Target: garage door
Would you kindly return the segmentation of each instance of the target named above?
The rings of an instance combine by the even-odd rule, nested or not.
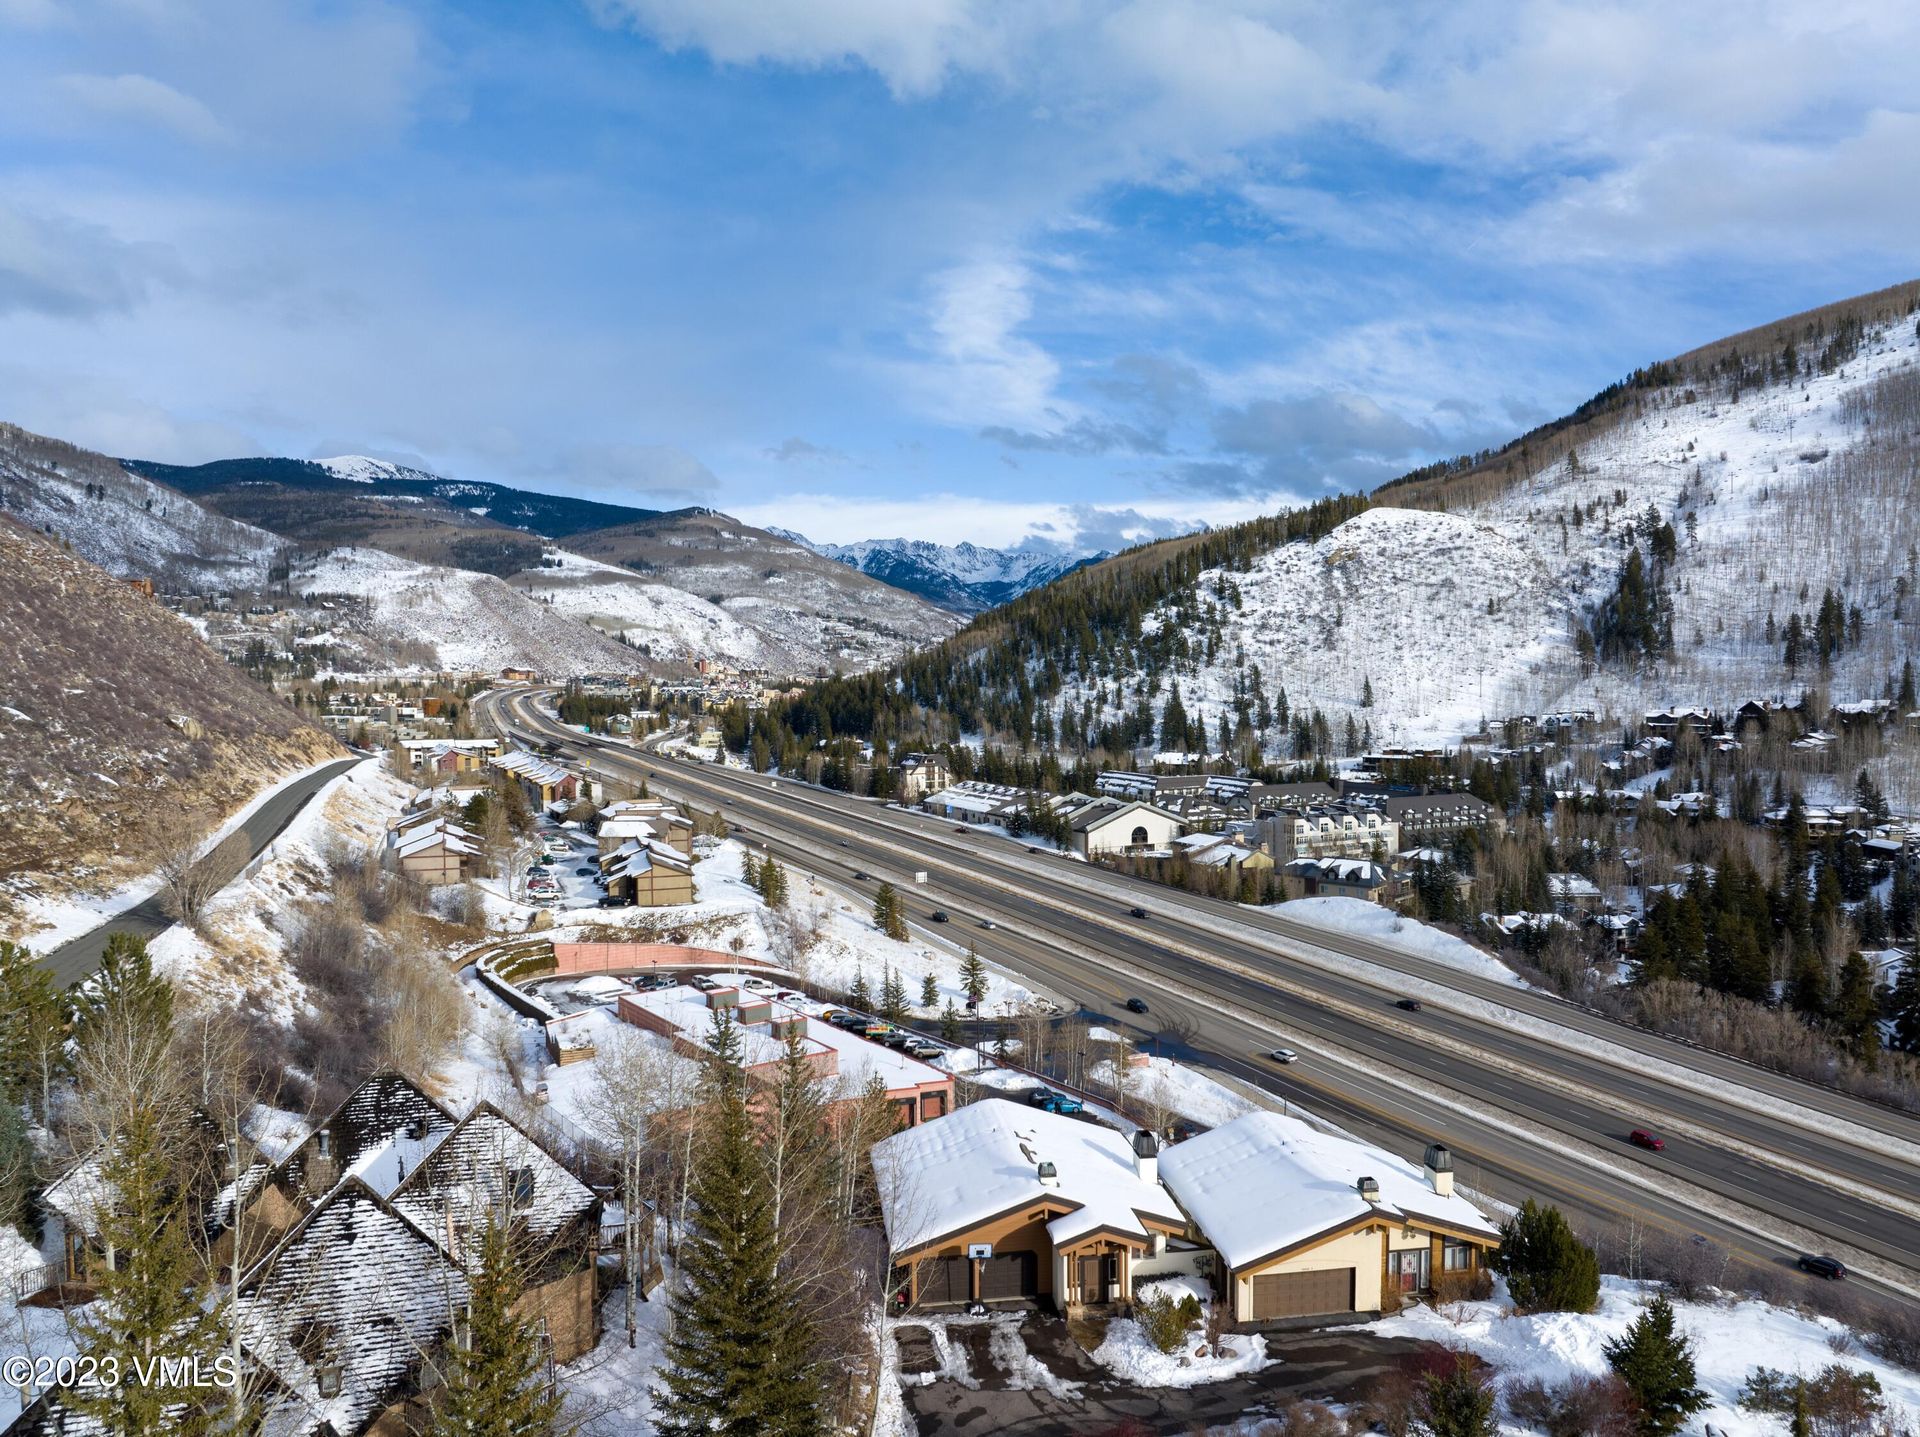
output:
[[[923,1304],[964,1303],[970,1299],[970,1292],[967,1260],[962,1258],[941,1258],[928,1260],[920,1264],[918,1283],[919,1302]]]
[[[1315,1316],[1354,1311],[1355,1269],[1350,1267],[1311,1272],[1254,1276],[1251,1281],[1252,1320],[1263,1320]]]
[[[1031,1251],[994,1256],[980,1262],[980,1295],[983,1300],[1009,1299],[1034,1296],[1037,1292],[1035,1255]]]

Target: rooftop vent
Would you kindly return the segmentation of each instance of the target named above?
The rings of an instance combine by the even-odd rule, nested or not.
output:
[[[1038,1181],[1044,1186],[1059,1187],[1059,1180],[1056,1165],[1051,1161],[1039,1161],[1037,1168]]]
[[[1370,1176],[1365,1176],[1358,1179],[1357,1184],[1358,1191],[1364,1200],[1371,1204],[1377,1204],[1380,1200],[1380,1188],[1376,1179]]]

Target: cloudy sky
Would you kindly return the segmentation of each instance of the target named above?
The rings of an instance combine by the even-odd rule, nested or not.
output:
[[[833,541],[889,536],[1103,546],[1377,482],[1432,458],[1497,442],[1574,404],[1635,365],[1751,324],[1920,273],[1920,7],[1869,0],[1611,3],[1462,0],[1365,5],[1255,0],[507,0],[0,0],[0,417],[120,455],[189,462],[242,454],[376,454],[462,475],[661,507],[700,502]]]

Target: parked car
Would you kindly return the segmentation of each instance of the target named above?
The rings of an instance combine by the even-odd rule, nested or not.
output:
[[[598,870],[592,866],[588,865],[576,867],[575,872],[576,876],[588,877],[596,874]]]
[[[1078,1100],[1057,1092],[1043,1089],[1029,1099],[1030,1104],[1050,1113],[1065,1116],[1078,1116],[1084,1114],[1084,1104]]]
[[[740,987],[749,991],[757,993],[773,993],[777,986],[771,980],[755,976],[748,976],[741,979]]]
[[[1147,1003],[1139,997],[1132,997],[1127,1000],[1125,1005],[1128,1011],[1138,1014],[1144,1014],[1149,1011]]]
[[[1628,1140],[1634,1145],[1652,1151],[1664,1151],[1664,1140],[1653,1132],[1643,1128],[1636,1128],[1629,1133]]]
[[[929,916],[930,920],[935,923],[942,924],[949,922],[949,915],[943,910],[936,909],[931,912]]]
[[[802,1001],[806,995],[796,990],[781,989],[775,992],[773,996],[779,1000],[789,1002]]]
[[[841,1028],[851,1030],[862,1028],[866,1025],[866,1020],[858,1015],[843,1009],[830,1009],[821,1015],[829,1024]]]
[[[1138,919],[1144,919],[1148,917],[1147,911],[1141,907],[1136,906],[1129,909],[1129,916]]]
[[[895,1029],[881,1036],[879,1040],[884,1046],[897,1051],[904,1051],[918,1041],[913,1034],[902,1030]]]
[[[635,981],[638,991],[662,991],[679,985],[677,977],[672,974],[654,973]]]
[[[914,1038],[903,1049],[911,1056],[924,1060],[940,1056],[944,1050],[938,1045],[921,1038]]]
[[[1798,1257],[1797,1265],[1803,1271],[1830,1281],[1843,1280],[1847,1275],[1847,1270],[1843,1263],[1829,1255],[1802,1254]]]
[[[709,975],[695,975],[690,981],[692,986],[704,992],[717,991],[723,986],[721,982]]]
[[[1419,999],[1406,998],[1396,1002],[1396,1007],[1402,1010],[1410,1012],[1423,1012],[1423,1006]]]
[[[1270,1060],[1283,1065],[1289,1065],[1298,1061],[1299,1055],[1293,1050],[1284,1047],[1280,1047],[1273,1050],[1269,1053]]]
[[[613,895],[604,895],[597,900],[597,906],[603,908],[614,908],[629,906],[627,900]]]

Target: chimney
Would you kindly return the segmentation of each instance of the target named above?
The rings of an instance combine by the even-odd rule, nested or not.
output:
[[[1037,1168],[1038,1181],[1042,1186],[1059,1187],[1059,1182],[1056,1165],[1052,1162],[1043,1160],[1038,1163]]]
[[[1134,1159],[1134,1169],[1140,1181],[1149,1185],[1158,1183],[1157,1170],[1158,1141],[1153,1133],[1144,1129],[1136,1132],[1131,1143]]]
[[[1380,1201],[1380,1189],[1377,1180],[1370,1176],[1363,1176],[1357,1180],[1357,1188],[1362,1198],[1370,1204],[1377,1205]]]
[[[1426,1147],[1424,1162],[1425,1175],[1433,1191],[1439,1196],[1445,1198],[1452,1196],[1454,1180],[1452,1159],[1449,1149],[1443,1145],[1436,1143]]]

